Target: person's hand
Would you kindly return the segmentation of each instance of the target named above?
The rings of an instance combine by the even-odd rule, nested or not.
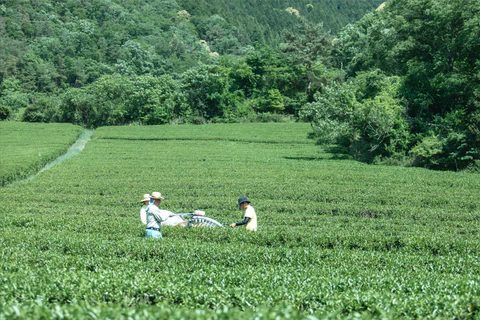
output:
[[[231,223],[233,224],[229,224],[231,225],[229,226],[233,228],[237,226],[236,225],[235,223]]]

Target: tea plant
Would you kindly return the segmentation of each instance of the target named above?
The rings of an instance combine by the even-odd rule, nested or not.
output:
[[[32,173],[40,168],[48,162],[65,152],[68,148],[76,139],[81,131],[80,127],[69,124],[37,124],[17,122],[0,122],[0,186],[4,185],[9,182],[26,176]]]
[[[371,166],[348,160],[315,145],[307,139],[308,125],[280,124],[132,127],[100,128],[81,154],[40,175],[28,184],[0,188],[0,289],[0,317],[45,318],[201,318],[205,319],[250,318],[304,318],[310,315],[322,318],[478,318],[480,295],[480,245],[478,241],[480,222],[479,175],[382,166]],[[199,208],[225,224],[242,218],[235,201],[241,193],[251,198],[259,217],[259,231],[253,234],[241,229],[164,229],[161,242],[143,239],[143,227],[138,219],[139,201],[144,192],[161,191],[166,197],[161,206],[180,213]]]

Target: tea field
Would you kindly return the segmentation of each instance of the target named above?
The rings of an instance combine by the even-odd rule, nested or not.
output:
[[[25,177],[39,169],[52,159],[54,159],[66,151],[71,144],[75,141],[82,130],[80,127],[69,124],[31,124],[19,122],[6,122],[0,122],[0,148],[1,152],[0,161],[0,187],[16,179]]]
[[[301,318],[480,318],[480,175],[473,173],[434,172],[423,169],[366,165],[350,160],[326,147],[320,147],[306,137],[311,128],[307,124],[283,123],[279,124],[219,124],[203,125],[103,127],[98,129],[80,154],[24,183],[0,187],[0,318],[137,319],[160,318],[215,319],[245,318],[266,319]],[[240,194],[248,194],[258,214],[259,228],[258,233],[249,233],[240,228],[190,229],[163,228],[163,240],[145,239],[139,217],[141,195],[159,190],[166,197],[161,207],[178,212],[189,212],[195,209],[205,210],[207,215],[227,224],[242,219],[235,202]],[[2,151],[2,163],[15,161]]]

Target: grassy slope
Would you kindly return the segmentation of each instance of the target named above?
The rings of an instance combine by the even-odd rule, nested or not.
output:
[[[161,126],[140,126],[127,128],[125,127],[103,127],[98,129],[96,133],[97,138],[107,139],[160,140],[164,139],[195,140],[215,140],[220,141],[225,140],[232,141],[284,143],[282,142],[304,143],[311,144],[312,140],[308,139],[306,133],[311,125],[304,123],[300,123],[293,125],[290,123],[266,123],[262,124],[254,123],[240,123],[227,125],[221,124],[195,125]]]
[[[39,169],[48,162],[65,152],[68,148],[76,139],[81,131],[80,127],[69,124],[35,124],[15,122],[0,122],[0,186],[1,186],[15,179],[24,177]]]
[[[308,126],[296,124],[257,124],[249,127],[234,125],[134,127],[100,128],[82,154],[45,173],[21,188],[13,186],[0,189],[0,234],[2,271],[0,305],[5,315],[14,314],[14,304],[24,316],[52,315],[53,305],[60,304],[59,310],[74,317],[86,317],[89,313],[116,317],[120,315],[218,318],[237,315],[243,309],[246,316],[300,316],[306,313],[333,314],[342,317],[358,312],[365,315],[397,317],[464,316],[478,309],[480,274],[478,232],[480,224],[480,201],[476,193],[480,186],[478,175],[367,165],[340,159],[312,144],[305,144]],[[248,193],[259,214],[259,233],[252,235],[240,230],[198,230],[165,229],[163,241],[145,241],[138,219],[138,201],[142,194],[156,189],[167,195],[163,207],[176,211],[189,211],[198,207],[224,223],[240,220],[241,215],[234,205],[239,194]],[[32,195],[26,202],[24,194]]]

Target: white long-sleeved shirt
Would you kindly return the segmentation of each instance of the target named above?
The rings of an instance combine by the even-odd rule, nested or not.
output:
[[[257,231],[257,216],[254,208],[250,205],[248,205],[245,211],[244,216],[250,218],[250,221],[247,223],[246,228],[247,230],[252,231]]]
[[[169,211],[159,209],[155,204],[151,204],[147,207],[146,212],[146,227],[149,228],[153,228],[160,229],[161,223],[161,222],[165,220],[169,217],[170,213]]]
[[[147,215],[146,212],[147,206],[142,206],[142,208],[140,210],[140,218],[141,222],[145,225],[147,224],[147,217],[146,219]]]

